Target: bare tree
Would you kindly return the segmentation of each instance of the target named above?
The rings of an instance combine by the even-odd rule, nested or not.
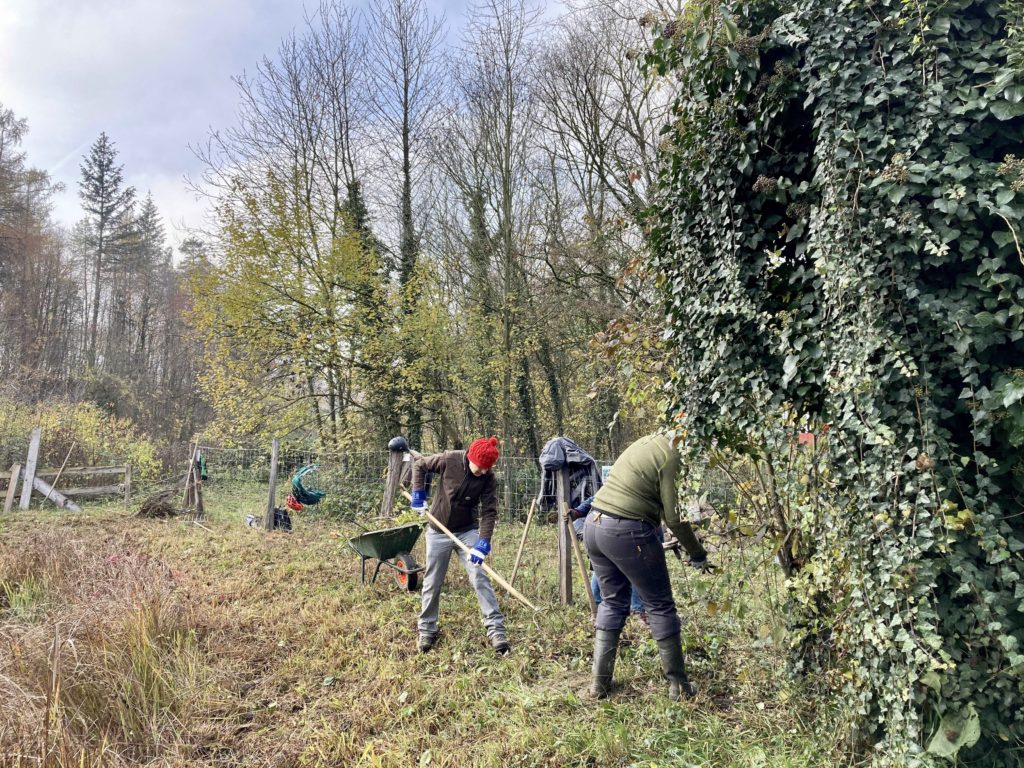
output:
[[[424,0],[373,0],[370,6],[369,49],[372,60],[373,112],[380,140],[377,146],[385,161],[384,171],[397,179],[396,192],[398,207],[398,271],[400,284],[405,287],[412,277],[419,250],[419,240],[414,213],[416,183],[425,171],[426,164],[416,162],[422,146],[437,120],[445,83],[441,46],[444,41],[444,19],[431,16]]]
[[[653,318],[624,317],[645,306],[656,316],[650,282],[633,276],[631,266],[644,255],[643,217],[650,203],[649,194],[656,172],[655,156],[659,134],[671,117],[672,85],[649,76],[642,68],[643,53],[652,42],[652,20],[675,12],[670,6],[653,2],[627,5],[617,0],[606,0],[574,8],[554,28],[546,43],[537,69],[538,115],[541,123],[537,180],[543,200],[543,259],[554,283],[572,289],[588,312],[567,319],[579,336],[591,336],[611,322],[615,327],[645,325]],[[608,451],[629,437],[621,431],[618,395],[614,387],[602,387],[592,401],[595,420],[616,424],[615,432],[609,433]],[[602,381],[601,366],[571,350],[558,349],[554,359],[581,357],[574,369],[593,380]]]
[[[529,75],[539,14],[516,0],[492,0],[472,8],[464,36],[464,49],[455,72],[457,92],[442,133],[435,140],[434,157],[447,182],[448,210],[457,218],[444,226],[450,248],[461,255],[453,264],[466,278],[460,299],[467,322],[467,339],[481,365],[466,376],[472,385],[473,421],[483,430],[500,429],[506,439],[534,453],[540,448],[528,349],[533,330],[529,322],[529,280],[526,257],[533,204],[529,155],[534,128],[532,84]]]
[[[234,258],[259,258],[286,272],[286,279],[258,287],[275,291],[282,317],[292,310],[306,318],[311,341],[303,350],[303,365],[294,361],[292,348],[280,337],[281,345],[269,342],[261,348],[272,371],[287,371],[288,402],[307,401],[316,427],[325,442],[337,442],[342,431],[341,421],[349,409],[367,406],[350,383],[352,366],[391,368],[391,359],[368,360],[354,350],[353,306],[377,323],[382,333],[393,325],[382,296],[386,274],[379,269],[371,286],[363,269],[346,269],[341,256],[350,245],[349,237],[356,232],[366,253],[366,266],[377,259],[361,188],[365,154],[358,141],[371,133],[364,125],[368,109],[365,47],[352,12],[335,0],[327,0],[309,20],[302,36],[288,36],[275,59],[264,58],[254,76],[236,79],[242,102],[240,125],[212,136],[206,146],[196,150],[206,167],[202,191],[217,198],[224,240],[222,247],[235,248]],[[395,408],[389,404],[390,389],[376,388],[373,409],[382,419],[392,419]],[[282,330],[268,314],[268,335]],[[290,357],[288,367],[279,365],[284,357]]]

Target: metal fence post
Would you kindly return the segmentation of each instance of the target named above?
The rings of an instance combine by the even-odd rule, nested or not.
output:
[[[272,447],[270,468],[268,505],[264,521],[264,529],[268,531],[273,530],[274,526],[277,475],[280,444],[278,439],[274,438],[272,442]]]

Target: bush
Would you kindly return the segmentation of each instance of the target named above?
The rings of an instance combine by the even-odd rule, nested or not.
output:
[[[110,415],[92,403],[56,400],[30,405],[0,396],[0,466],[7,467],[16,462],[24,463],[32,429],[37,426],[43,427],[38,466],[59,468],[67,457],[69,466],[81,465],[88,466],[131,463],[135,479],[145,480],[158,476],[161,466],[154,446],[145,436],[140,435],[131,421]]]
[[[843,696],[879,764],[918,765],[950,758],[1008,764],[1024,742],[1024,561],[1024,518],[1019,507],[1024,487],[1024,257],[1019,242],[1024,182],[1024,82],[1020,3],[882,0],[874,3],[757,2],[691,3],[683,17],[663,24],[649,60],[655,70],[680,81],[675,123],[665,130],[660,198],[651,218],[653,258],[668,305],[668,338],[675,351],[672,417],[697,451],[719,445],[764,458],[760,449],[777,429],[831,430],[821,482],[802,486],[803,566],[790,582],[796,669],[807,673],[823,663],[846,686]]]

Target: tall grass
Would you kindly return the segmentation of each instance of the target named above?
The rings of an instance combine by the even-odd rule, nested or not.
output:
[[[216,692],[200,646],[200,622],[195,608],[177,589],[168,569],[145,555],[127,553],[118,546],[99,547],[42,533],[15,549],[5,548],[0,564],[3,583],[2,635],[9,651],[0,655],[0,687],[6,724],[0,731],[3,754],[19,763],[45,766],[133,764],[166,751],[170,744],[181,743],[181,726],[209,705]]]
[[[540,767],[825,765],[837,758],[837,738],[826,710],[803,705],[799,691],[785,675],[782,652],[771,637],[781,621],[768,590],[779,586],[759,576],[755,551],[718,554],[723,573],[709,578],[671,565],[690,649],[691,672],[702,692],[694,702],[669,703],[654,644],[642,623],[629,621],[616,671],[617,694],[597,705],[580,696],[587,684],[593,630],[583,596],[567,607],[558,606],[554,528],[540,525],[530,533],[518,588],[544,609],[537,615],[501,594],[514,651],[498,658],[488,646],[474,596],[460,565],[453,561],[442,602],[442,638],[433,652],[419,655],[415,647],[418,595],[401,591],[387,573],[372,587],[358,584],[358,559],[313,516],[297,514],[292,535],[247,529],[242,519],[261,500],[210,489],[205,526],[125,518],[112,508],[88,511],[84,517],[35,513],[0,522],[0,764],[31,766],[323,766]],[[493,567],[508,576],[522,527],[502,524],[494,538]],[[414,553],[423,562],[421,541]]]

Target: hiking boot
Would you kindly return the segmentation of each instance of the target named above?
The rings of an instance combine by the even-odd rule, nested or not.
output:
[[[696,687],[689,682],[685,667],[685,659],[681,645],[680,636],[676,634],[668,638],[658,640],[657,644],[662,663],[664,674],[669,682],[669,697],[671,701],[678,701],[684,698],[691,698],[696,695]]]
[[[511,651],[511,647],[506,635],[504,632],[495,632],[489,636],[491,646],[498,655],[504,655]]]
[[[613,685],[613,675],[620,633],[598,629],[596,633],[593,659],[591,687],[588,692],[590,697],[601,699],[605,698],[611,693]]]
[[[437,640],[437,635],[421,634],[419,636],[418,648],[421,653],[427,653],[433,648]]]

